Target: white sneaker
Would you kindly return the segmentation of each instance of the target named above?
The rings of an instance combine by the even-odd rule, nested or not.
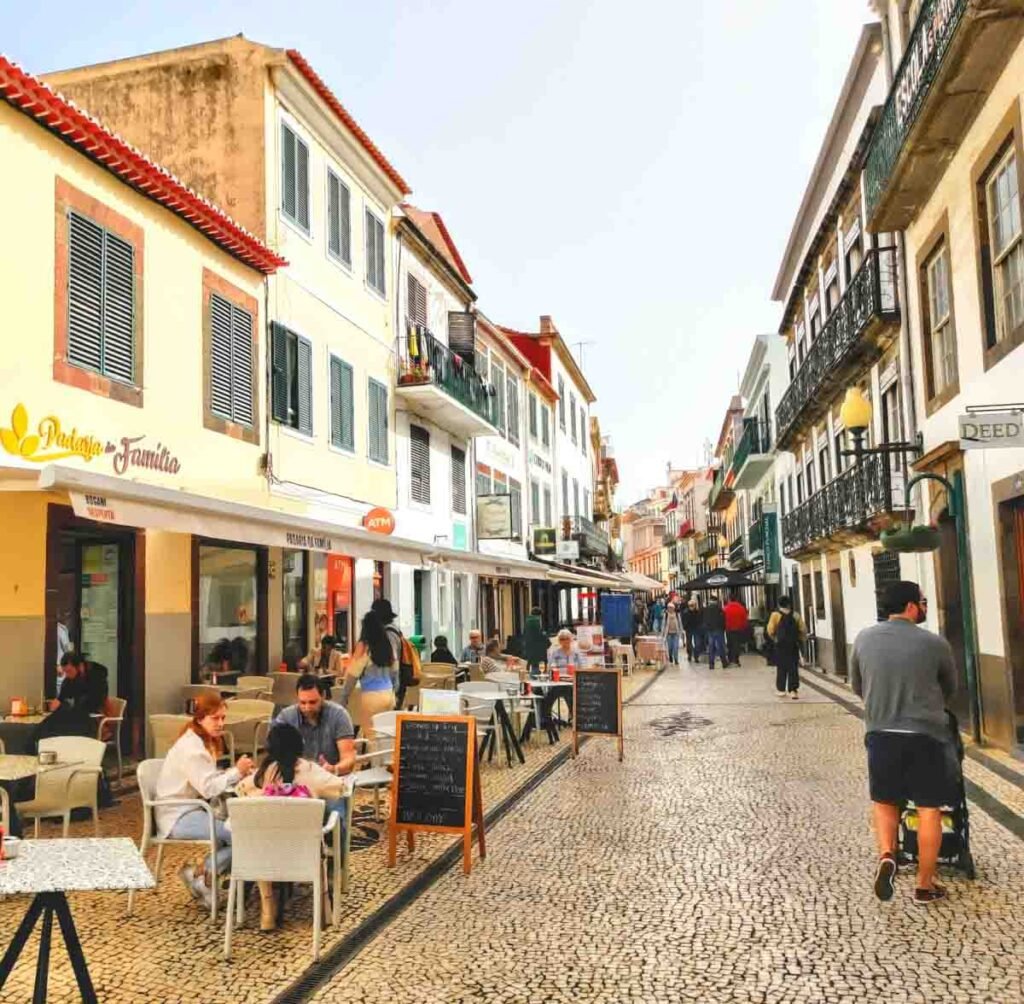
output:
[[[179,876],[193,898],[200,902],[208,909],[212,907],[212,898],[211,893],[202,876],[197,876],[192,866],[183,866],[179,872]]]
[[[776,695],[783,698],[787,696],[785,691],[781,690],[776,690]]]
[[[791,699],[794,700],[798,700],[799,696],[798,691],[792,691],[790,694]]]

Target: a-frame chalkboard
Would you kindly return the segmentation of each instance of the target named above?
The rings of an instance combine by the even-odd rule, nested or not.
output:
[[[414,846],[414,831],[458,833],[463,834],[463,864],[465,873],[470,874],[472,863],[472,828],[476,825],[481,860],[486,855],[481,791],[476,759],[476,719],[470,716],[397,715],[396,736],[393,758],[388,863],[390,868],[396,865],[398,832],[406,831],[410,851]]]
[[[573,754],[578,754],[578,736],[583,735],[617,736],[619,760],[623,760],[621,673],[618,669],[600,668],[576,669],[574,676],[573,737]]]

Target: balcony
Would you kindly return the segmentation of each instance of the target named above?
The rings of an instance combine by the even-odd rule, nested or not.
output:
[[[882,232],[904,229],[923,207],[1024,34],[1024,9],[1018,0],[924,0],[870,145],[865,168],[865,190],[870,230]]]
[[[607,558],[610,545],[610,539],[607,533],[600,529],[591,521],[585,517],[577,516],[570,519],[569,529],[571,537],[580,543],[580,557],[586,557]]]
[[[696,531],[695,525],[692,520],[685,520],[678,526],[677,539],[684,540],[694,535]]]
[[[729,547],[729,565],[734,568],[738,566],[747,564],[746,537],[742,532],[732,540]]]
[[[771,443],[771,429],[756,417],[744,418],[743,434],[732,458],[731,468],[735,489],[747,489],[756,487],[762,478],[770,469],[774,461]]]
[[[732,482],[732,470],[724,463],[716,472],[708,501],[709,507],[714,511],[723,511],[729,508],[736,496]]]
[[[714,556],[718,553],[718,539],[716,534],[712,533],[698,538],[696,547],[698,556],[702,559],[707,559]]]
[[[879,357],[898,335],[900,317],[897,290],[896,248],[890,247],[869,252],[860,268],[851,281],[837,307],[826,321],[776,410],[777,446],[781,449],[789,449],[809,427],[823,416],[836,393]]]
[[[903,517],[903,475],[891,472],[891,458],[884,455],[865,456],[861,464],[855,464],[783,519],[783,551],[790,558],[837,550],[876,540],[880,531]]]
[[[494,406],[491,388],[472,366],[435,338],[425,327],[417,326],[400,340],[396,393],[418,414],[445,429],[466,437],[493,435],[497,430],[492,420]]]

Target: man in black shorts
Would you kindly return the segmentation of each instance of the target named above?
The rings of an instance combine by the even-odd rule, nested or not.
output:
[[[958,796],[958,765],[945,714],[945,703],[955,689],[956,673],[952,649],[944,638],[918,627],[927,617],[927,602],[915,582],[899,581],[886,584],[881,601],[889,619],[862,631],[855,640],[850,668],[850,680],[853,691],[864,698],[869,780],[879,857],[873,889],[880,900],[892,898],[897,867],[896,854],[901,802],[913,801],[919,810],[918,871],[914,903],[925,905],[943,898],[947,891],[934,880],[941,839],[941,807],[954,804]]]

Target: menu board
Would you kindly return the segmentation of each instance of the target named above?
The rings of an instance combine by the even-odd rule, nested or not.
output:
[[[389,867],[396,864],[398,831],[406,830],[410,849],[414,847],[414,831],[460,832],[464,839],[464,869],[468,875],[471,868],[472,827],[477,825],[481,859],[485,856],[481,792],[476,765],[476,723],[473,717],[457,716],[399,715],[396,720],[397,732],[394,756],[389,839]]]
[[[619,760],[623,759],[621,680],[621,674],[618,669],[586,668],[577,670],[574,676],[574,732],[573,736],[574,752],[578,752],[578,736],[583,735],[595,735],[614,736],[618,739]]]

